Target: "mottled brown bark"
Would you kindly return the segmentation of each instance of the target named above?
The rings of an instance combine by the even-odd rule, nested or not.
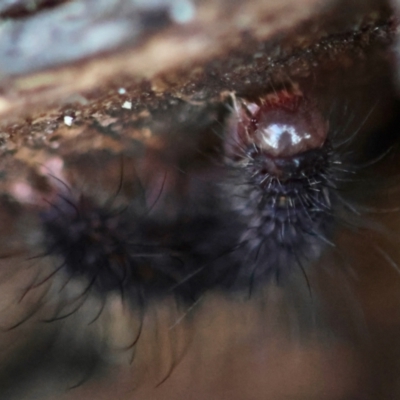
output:
[[[347,2],[317,1],[313,0],[268,2],[263,0],[243,1],[222,0],[197,2],[164,0],[154,3],[135,1],[102,1],[81,0],[74,2],[53,2],[53,8],[40,8],[22,17],[9,17],[0,36],[0,112],[1,148],[7,152],[17,150],[16,157],[28,161],[32,159],[31,148],[38,146],[51,151],[63,141],[63,152],[75,151],[78,146],[80,152],[105,147],[118,149],[121,144],[104,139],[92,140],[98,133],[93,127],[93,120],[104,129],[115,121],[115,115],[131,128],[113,126],[113,132],[125,136],[140,138],[147,133],[133,129],[135,125],[142,125],[154,111],[173,108],[173,103],[186,102],[186,119],[193,119],[192,113],[198,113],[198,105],[221,99],[229,91],[241,92],[264,87],[287,76],[306,76],[316,63],[324,64],[334,57],[338,63],[344,63],[374,42],[386,45],[392,40],[394,26],[385,2],[351,0]],[[78,136],[82,142],[78,145],[72,139]],[[73,120],[72,128],[68,127],[68,120]],[[3,9],[3,15],[7,15],[7,9]]]
[[[242,1],[223,0],[194,2],[187,0],[181,2],[166,0],[152,4],[133,0],[112,2],[82,0],[71,2],[63,2],[51,8],[39,9],[23,18],[9,17],[2,27],[0,38],[0,70],[2,94],[0,101],[0,113],[9,118],[10,113],[29,112],[43,103],[65,100],[69,96],[95,89],[102,91],[107,82],[136,83],[149,80],[157,95],[173,87],[176,94],[193,82],[207,64],[214,63],[213,74],[221,78],[239,68],[242,60],[233,59],[229,54],[242,50],[248,55],[265,50],[260,43],[266,43],[269,59],[256,60],[265,66],[334,33],[351,31],[377,20],[385,7],[374,1],[350,1],[338,11],[334,2],[313,0],[268,2],[262,0]],[[201,89],[184,90],[184,94],[198,97],[200,93],[193,93],[207,88],[207,82],[201,82]],[[301,35],[290,39],[290,29],[302,23]],[[216,66],[219,60],[229,61]],[[287,39],[282,42],[282,33]],[[323,15],[312,19],[313,15]],[[7,9],[2,13],[7,16]]]

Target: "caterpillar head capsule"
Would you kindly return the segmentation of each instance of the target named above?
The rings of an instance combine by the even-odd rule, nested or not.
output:
[[[257,164],[257,171],[262,177],[271,176],[284,180],[291,178],[295,172],[306,168],[310,157],[302,157],[304,153],[313,151],[322,148],[326,141],[328,132],[328,124],[313,102],[304,95],[298,88],[294,86],[293,90],[284,89],[267,95],[253,102],[243,99],[234,98],[234,111],[229,122],[228,137],[226,144],[226,153],[229,159],[248,165],[249,162]]]

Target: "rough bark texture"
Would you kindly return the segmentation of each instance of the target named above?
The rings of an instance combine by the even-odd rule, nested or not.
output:
[[[76,151],[83,152],[97,148],[120,148],[125,138],[143,138],[157,113],[163,110],[176,110],[180,121],[194,121],[203,106],[220,99],[228,92],[240,92],[270,86],[288,76],[293,79],[309,74],[316,63],[327,64],[333,59],[344,65],[374,43],[384,47],[392,40],[394,28],[387,5],[377,1],[323,2],[314,0],[267,2],[263,0],[241,1],[222,0],[214,1],[163,0],[147,2],[137,0],[105,1],[80,0],[64,2],[38,2],[36,10],[30,2],[16,2],[13,7],[2,6],[3,23],[0,38],[0,113],[0,151],[30,164],[37,160],[38,149],[51,153],[57,148],[61,155]],[[73,122],[70,126],[65,124],[65,116]],[[23,12],[25,3],[31,5],[28,11]],[[113,135],[119,136],[117,141],[111,139]]]
[[[207,87],[219,79],[225,82],[225,86],[238,84],[229,75],[250,61],[246,58],[268,51],[267,56],[257,58],[257,64],[265,68],[274,63],[317,42],[321,38],[340,33],[350,32],[378,21],[384,7],[373,1],[351,1],[341,8],[331,1],[323,2],[314,0],[267,2],[262,0],[242,1],[208,1],[170,0],[146,2],[136,0],[122,1],[81,1],[53,2],[53,8],[40,8],[23,17],[8,15],[4,5],[0,39],[0,70],[2,94],[0,105],[0,113],[8,117],[10,112],[27,111],[27,107],[38,107],[43,101],[47,103],[66,99],[70,95],[93,89],[105,91],[104,87],[107,82],[132,82],[136,90],[142,90],[145,81],[158,95],[173,86],[178,96],[184,87],[182,95],[207,96]],[[214,77],[210,83],[201,81],[201,94],[198,87],[187,88],[201,75],[204,68],[212,69],[208,74]],[[296,38],[282,39],[289,36],[290,28],[304,23]],[[322,15],[317,19],[310,20],[312,15]],[[102,82],[103,89],[99,88],[98,82]]]

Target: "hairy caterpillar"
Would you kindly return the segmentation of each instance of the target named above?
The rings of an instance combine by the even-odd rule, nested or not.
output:
[[[331,242],[328,237],[333,213],[331,202],[336,183],[333,174],[336,164],[340,164],[338,152],[334,152],[328,138],[328,123],[314,104],[297,88],[292,91],[284,90],[267,95],[252,103],[235,98],[232,113],[225,118],[221,145],[227,165],[201,179],[194,177],[197,187],[190,189],[185,199],[164,200],[175,190],[167,171],[153,204],[144,198],[141,205],[137,197],[146,197],[146,184],[137,181],[136,187],[144,186],[144,193],[135,193],[125,207],[113,209],[112,201],[99,205],[84,195],[77,197],[68,186],[57,185],[62,191],[41,215],[49,253],[60,256],[61,267],[74,275],[87,278],[89,289],[92,285],[104,292],[119,290],[135,298],[140,291],[144,291],[143,298],[153,294],[160,296],[175,291],[178,298],[195,301],[208,290],[225,288],[223,290],[247,289],[256,281],[268,283],[271,277],[278,279],[296,265],[300,268],[319,257],[325,244]],[[156,217],[152,215],[153,208],[157,208]],[[166,216],[173,207],[172,217]]]
[[[254,253],[254,271],[258,268],[261,274],[273,274],[277,279],[296,263],[298,268],[303,268],[304,258],[311,260],[317,259],[323,247],[322,242],[330,242],[327,237],[332,211],[331,199],[335,184],[331,181],[335,163],[339,163],[328,139],[328,125],[314,103],[306,98],[298,88],[280,90],[251,102],[234,98],[234,113],[228,125],[229,131],[225,146],[228,160],[242,170],[248,187],[240,194],[235,206],[250,216],[247,230],[241,239],[249,245],[249,253]]]

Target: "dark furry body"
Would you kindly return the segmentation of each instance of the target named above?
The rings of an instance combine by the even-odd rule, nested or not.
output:
[[[159,218],[163,205],[155,216],[146,204],[135,201],[118,210],[109,202],[101,206],[93,199],[81,194],[75,198],[70,195],[60,195],[57,201],[41,214],[48,252],[60,257],[60,267],[73,276],[86,278],[89,287],[94,286],[102,293],[120,291],[136,301],[152,296],[162,297],[173,293],[185,301],[195,301],[207,291],[214,289],[226,291],[249,291],[273,279],[280,282],[295,268],[305,269],[320,256],[332,233],[332,187],[330,181],[333,153],[328,143],[324,147],[281,161],[281,167],[286,170],[285,180],[268,176],[264,170],[265,157],[260,153],[245,154],[246,162],[240,166],[227,161],[218,178],[199,181],[196,189],[202,196],[193,195],[182,201],[175,201],[173,206],[176,210],[173,218]]]

